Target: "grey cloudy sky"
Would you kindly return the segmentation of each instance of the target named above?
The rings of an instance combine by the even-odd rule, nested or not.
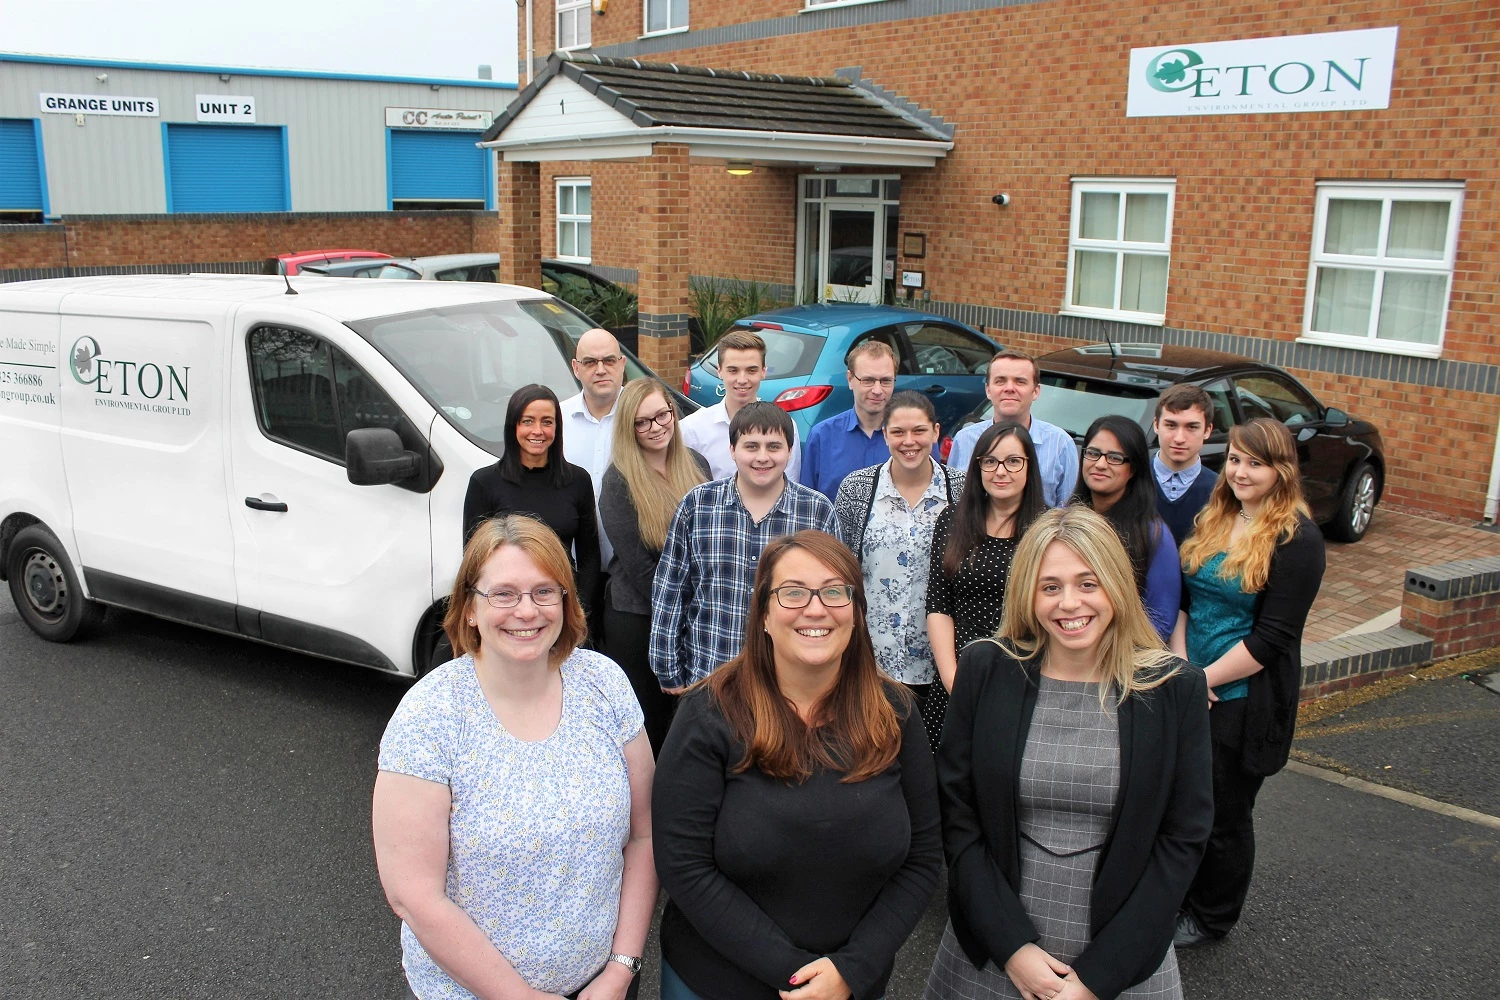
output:
[[[514,0],[252,0],[246,3],[217,0],[0,0],[0,50],[93,58],[297,69],[462,79],[475,78],[479,64],[492,64],[495,80],[516,80],[516,18]]]

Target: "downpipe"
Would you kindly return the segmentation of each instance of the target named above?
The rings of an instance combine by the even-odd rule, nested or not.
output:
[[[1487,525],[1494,525],[1500,512],[1500,425],[1497,425],[1495,447],[1484,512],[1483,522]]]

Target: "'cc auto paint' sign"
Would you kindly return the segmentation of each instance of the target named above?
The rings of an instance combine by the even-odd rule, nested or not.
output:
[[[1305,35],[1131,49],[1126,117],[1291,113],[1388,109],[1398,31],[1396,27]]]

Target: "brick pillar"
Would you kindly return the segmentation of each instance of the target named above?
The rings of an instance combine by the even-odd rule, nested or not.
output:
[[[541,288],[541,211],[539,162],[508,162],[501,159],[496,163],[497,205],[499,217],[499,263],[498,280],[503,283]]]
[[[674,385],[685,374],[689,353],[688,323],[689,309],[689,226],[691,222],[688,147],[679,143],[655,143],[651,157],[642,164],[642,205],[638,291],[639,299],[639,351],[641,359],[661,377]]]

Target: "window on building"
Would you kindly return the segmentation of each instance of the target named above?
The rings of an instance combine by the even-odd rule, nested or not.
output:
[[[1073,187],[1067,289],[1064,312],[1110,319],[1159,324],[1164,323],[1175,181],[1075,181]]]
[[[556,46],[560,49],[587,48],[591,43],[591,30],[592,0],[556,0]]]
[[[1451,285],[1463,190],[1462,185],[1375,185],[1328,183],[1319,185],[1305,322],[1305,340],[1436,357],[1440,353]]]
[[[588,263],[591,259],[591,179],[573,179],[557,180],[557,255],[559,259]]]
[[[645,34],[684,30],[688,28],[688,0],[644,0],[644,18]]]
[[[805,0],[805,9],[808,9],[831,6],[846,6],[867,3],[880,2],[880,0]]]

